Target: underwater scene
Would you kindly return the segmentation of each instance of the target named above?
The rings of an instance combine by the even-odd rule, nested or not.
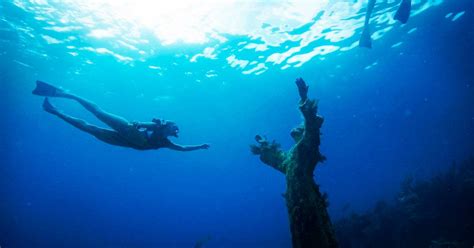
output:
[[[1,117],[0,130],[0,248],[70,247],[231,248],[237,247],[352,248],[474,248],[474,0],[186,0],[164,1],[142,0],[0,0],[0,79],[4,88],[0,92]]]

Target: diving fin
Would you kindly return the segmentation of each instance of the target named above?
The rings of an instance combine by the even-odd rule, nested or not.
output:
[[[52,97],[59,96],[64,93],[64,90],[60,88],[54,86],[44,82],[37,80],[36,83],[36,87],[32,92],[32,94],[42,96]]]
[[[372,48],[372,42],[371,37],[370,30],[368,26],[364,27],[364,28],[359,41],[359,47]]]
[[[58,111],[55,106],[54,106],[50,103],[48,98],[46,97],[43,102],[43,105],[42,106],[45,111],[51,113],[57,113]]]
[[[399,21],[404,24],[407,23],[408,20],[410,16],[411,6],[411,0],[402,0],[402,1],[394,17],[394,19]]]

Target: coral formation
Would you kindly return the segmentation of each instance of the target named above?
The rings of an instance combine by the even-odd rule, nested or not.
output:
[[[474,157],[457,166],[454,164],[450,169],[435,176],[431,180],[416,181],[413,176],[409,176],[402,182],[400,192],[395,200],[395,204],[388,204],[384,202],[380,202],[370,211],[364,214],[353,214],[340,220],[335,223],[336,234],[341,247],[389,247],[397,248],[402,247],[461,248],[474,246]]]
[[[205,246],[212,238],[211,234],[206,236],[200,239],[195,243],[194,248],[201,248]]]
[[[299,108],[304,118],[304,124],[292,130],[291,134],[296,144],[287,152],[282,151],[279,144],[274,141],[269,142],[267,139],[259,135],[255,137],[258,145],[251,145],[251,149],[252,153],[259,156],[262,162],[285,174],[286,178],[286,191],[284,194],[288,211],[292,238],[292,243],[294,248],[316,247],[321,248],[331,248],[338,247],[329,216],[327,212],[327,195],[321,193],[318,185],[314,182],[313,173],[317,163],[326,160],[319,150],[320,140],[320,129],[323,122],[323,118],[317,115],[317,101],[308,99],[307,97],[308,87],[304,81],[299,78],[296,81],[300,97]]]

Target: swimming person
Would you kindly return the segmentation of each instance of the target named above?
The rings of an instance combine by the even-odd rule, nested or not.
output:
[[[370,20],[376,1],[377,0],[369,0],[366,13],[363,30],[359,41],[359,47],[372,48],[372,44],[370,28]],[[408,20],[410,16],[411,6],[411,0],[402,0],[396,13],[394,17],[394,19],[399,21],[404,24],[407,23]]]
[[[177,125],[171,121],[157,119],[153,119],[152,122],[130,122],[123,118],[106,112],[93,103],[81,97],[69,93],[64,90],[41,81],[36,81],[36,87],[32,93],[41,96],[45,96],[43,107],[45,111],[57,116],[75,127],[94,136],[98,139],[108,144],[142,150],[147,150],[163,148],[167,148],[179,151],[190,151],[209,148],[208,144],[186,146],[175,144],[168,139],[169,136],[178,137],[179,129]],[[58,97],[75,100],[90,112],[112,129],[103,128],[90,124],[83,120],[64,114],[50,103],[48,97]]]

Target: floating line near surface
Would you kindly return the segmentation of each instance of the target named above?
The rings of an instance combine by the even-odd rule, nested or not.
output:
[[[453,22],[457,20],[465,14],[465,11],[461,11],[463,12],[460,12],[453,17],[452,20]]]
[[[14,60],[12,61],[22,66],[33,69],[34,67],[30,65],[23,62],[16,60]]]

